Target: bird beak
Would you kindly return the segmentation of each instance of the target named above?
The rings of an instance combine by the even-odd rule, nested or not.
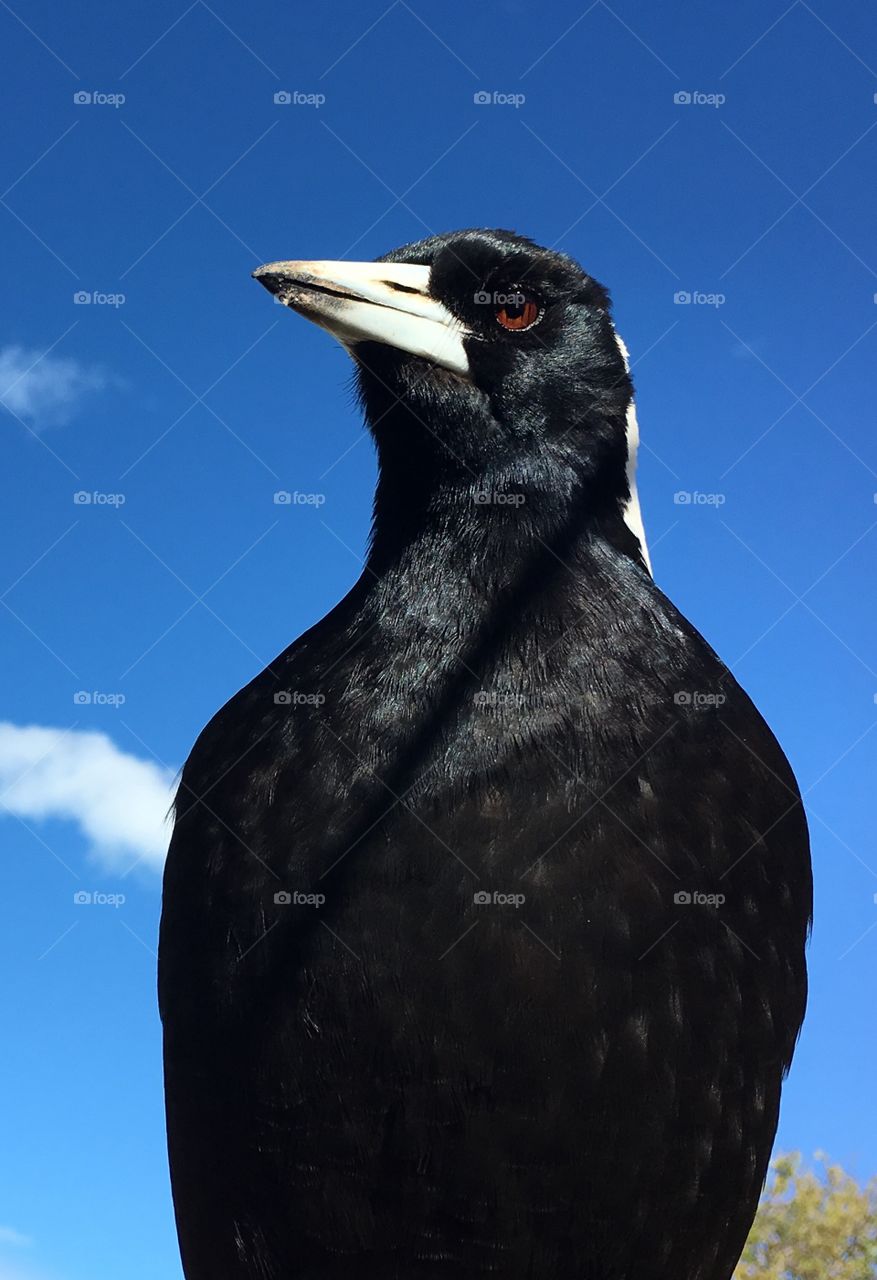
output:
[[[327,330],[356,356],[356,345],[363,342],[379,342],[423,358],[465,377],[469,372],[469,363],[462,339],[470,332],[448,309],[429,295],[430,268],[424,265],[336,261],[291,261],[270,263],[257,269],[252,276],[286,305]]]

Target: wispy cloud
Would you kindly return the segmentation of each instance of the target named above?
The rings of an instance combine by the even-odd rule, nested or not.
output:
[[[38,1260],[33,1262],[29,1254],[27,1260],[22,1260],[22,1256],[19,1252],[13,1260],[12,1255],[0,1257],[0,1280],[60,1280],[58,1273],[53,1270],[47,1270]],[[32,1238],[10,1227],[0,1226],[0,1249],[30,1250],[34,1243]]]
[[[8,345],[0,349],[0,403],[35,429],[66,424],[71,419],[84,396],[93,391],[103,390],[109,381],[101,369],[84,365],[74,358],[58,356],[17,345]]]
[[[76,824],[90,843],[92,854],[110,869],[125,869],[139,858],[157,870],[164,861],[169,833],[166,816],[173,794],[173,773],[146,759],[124,752],[104,733],[0,722],[0,810],[27,820],[67,820]]]
[[[6,1257],[0,1257],[0,1280],[50,1280],[46,1272],[34,1269],[30,1262],[22,1262],[17,1256],[14,1261]],[[32,1238],[9,1226],[0,1226],[0,1249],[29,1249],[33,1244]]]
[[[11,1227],[0,1225],[0,1245],[6,1244],[21,1247],[26,1247],[32,1244],[31,1238]]]
[[[0,1259],[0,1280],[57,1280],[55,1275],[43,1270],[36,1270],[29,1265],[21,1264],[17,1262],[11,1263],[4,1259]]]

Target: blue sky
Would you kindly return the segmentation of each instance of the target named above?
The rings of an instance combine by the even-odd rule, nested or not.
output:
[[[367,533],[375,461],[350,400],[348,357],[324,334],[275,304],[248,273],[275,258],[369,258],[429,232],[474,225],[510,227],[572,254],[613,291],[618,327],[633,355],[643,445],[639,488],[658,581],[735,670],[779,735],[808,797],[817,890],[810,1013],[784,1099],[780,1145],[829,1152],[863,1177],[877,1172],[873,1093],[877,865],[873,813],[877,676],[873,579],[877,478],[872,390],[877,330],[877,254],[873,234],[877,72],[874,12],[849,0],[743,0],[732,6],[499,2],[344,0],[330,8],[174,0],[136,6],[0,3],[0,35],[9,63],[0,90],[7,130],[0,173],[4,303],[0,317],[0,386],[7,536],[0,619],[8,654],[0,745],[6,878],[2,909],[7,1157],[0,1193],[0,1280],[139,1280],[180,1277],[166,1172],[154,974],[164,810],[172,777],[208,716],[354,583]],[[280,489],[303,498],[275,505]]]

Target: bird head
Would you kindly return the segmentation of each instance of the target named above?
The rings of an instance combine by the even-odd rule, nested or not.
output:
[[[513,486],[584,504],[605,521],[618,517],[637,541],[625,547],[632,557],[648,565],[633,477],[637,438],[627,354],[612,325],[608,292],[571,258],[507,231],[469,230],[435,236],[402,247],[373,262],[283,261],[260,266],[253,276],[282,302],[331,333],[354,357],[365,416],[376,440],[383,475],[422,485],[467,484],[481,490]]]

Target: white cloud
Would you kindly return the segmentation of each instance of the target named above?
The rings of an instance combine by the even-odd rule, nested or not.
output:
[[[11,1261],[7,1258],[0,1258],[0,1280],[50,1280],[45,1272],[35,1270],[29,1263],[22,1263],[17,1260]],[[13,1228],[5,1226],[0,1226],[0,1247],[29,1248],[33,1243],[31,1238]]]
[[[107,378],[100,369],[87,367],[73,358],[52,355],[18,345],[8,345],[0,350],[0,403],[30,425],[39,428],[63,424],[69,421],[83,396],[90,391],[101,390],[107,385]]]
[[[11,1263],[4,1259],[0,1259],[0,1280],[54,1280],[47,1271],[35,1270],[29,1266],[24,1266],[18,1263]]]
[[[22,1247],[29,1246],[32,1242],[31,1238],[18,1231],[11,1227],[0,1225],[0,1244],[8,1244]]]
[[[157,869],[163,864],[169,837],[169,826],[165,818],[172,799],[174,774],[151,761],[121,751],[105,733],[34,726],[22,726],[0,721],[0,809],[28,820],[60,819],[75,822],[90,843],[93,854],[110,869],[125,869],[138,858]]]
[[[0,1280],[60,1280],[56,1272],[45,1270],[40,1264],[33,1264],[29,1261],[23,1262],[17,1256],[14,1261],[7,1257],[0,1257]],[[0,1226],[0,1247],[29,1248],[34,1244],[32,1238],[10,1227]]]

